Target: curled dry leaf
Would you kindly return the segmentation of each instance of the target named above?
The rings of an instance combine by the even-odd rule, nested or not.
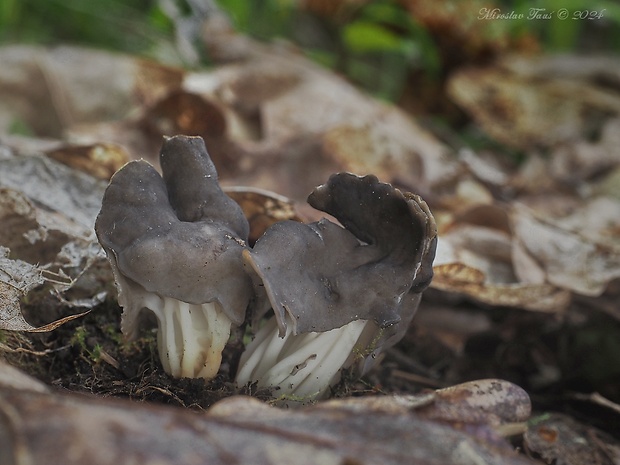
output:
[[[303,221],[296,211],[293,201],[285,197],[272,192],[261,189],[245,187],[223,187],[225,193],[241,206],[244,214],[248,221],[250,227],[249,242],[251,244],[255,243],[258,238],[261,237],[268,227],[277,222],[289,220],[298,221]]]
[[[507,381],[496,379],[485,379],[465,383],[423,394],[336,399],[320,403],[314,408],[330,410],[348,410],[361,413],[372,411],[396,414],[414,412],[424,418],[452,423],[467,424],[482,424],[495,426],[506,423],[523,422],[530,418],[531,404],[528,394],[520,387]]]
[[[87,312],[65,317],[48,324],[37,327],[31,325],[25,320],[20,307],[20,301],[29,292],[44,282],[41,270],[34,266],[20,260],[12,260],[8,258],[8,249],[0,246],[0,329],[15,331],[42,332],[50,331],[67,322],[85,315]]]
[[[435,391],[434,403],[420,408],[418,412],[426,418],[456,422],[481,423],[495,425],[505,423],[526,421],[529,417],[531,412],[531,404],[528,394],[520,387],[507,381],[495,379],[485,379],[465,383]]]
[[[610,281],[620,277],[620,243],[617,232],[620,228],[620,202],[607,198],[592,199],[588,204],[571,215],[556,219],[548,211],[543,220],[541,212],[536,213],[522,205],[516,205],[512,214],[514,233],[519,245],[518,253],[525,254],[526,258],[514,262],[523,265],[527,263],[531,266],[522,266],[516,270],[519,275],[528,275],[535,265],[544,273],[546,281],[558,287],[589,296],[597,296],[603,292]]]
[[[430,287],[444,291],[461,293],[486,304],[524,308],[530,310],[553,312],[562,311],[568,305],[570,297],[568,292],[559,289],[555,286],[547,283],[529,283],[517,278],[513,269],[512,252],[512,238],[504,231],[487,227],[470,225],[462,225],[441,236],[439,240],[438,251],[434,266],[434,278]]]

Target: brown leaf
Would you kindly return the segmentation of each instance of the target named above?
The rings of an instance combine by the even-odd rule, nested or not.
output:
[[[465,383],[435,391],[435,398],[433,403],[421,408],[417,411],[426,418],[445,421],[472,423],[481,423],[495,425],[509,422],[523,422],[529,418],[531,411],[531,404],[528,394],[520,387],[507,381],[495,379],[485,379]]]
[[[547,283],[528,283],[517,278],[513,269],[512,244],[513,239],[504,230],[472,225],[463,225],[449,229],[448,233],[440,235],[437,256],[433,267],[434,275],[431,287],[444,291],[464,294],[486,304],[514,307],[547,312],[559,312],[567,307],[570,297],[569,293]]]
[[[395,414],[414,412],[424,418],[438,421],[463,424],[483,424],[494,426],[504,423],[523,422],[529,418],[531,411],[531,404],[528,394],[520,387],[507,381],[496,379],[484,379],[464,383],[424,394],[336,399],[320,403],[315,408],[333,411],[344,410],[361,413],[368,412],[379,412]]]
[[[324,464],[328,463],[387,464],[413,463],[418,464],[527,464],[528,460],[515,454],[511,447],[499,440],[489,445],[480,429],[478,438],[441,424],[421,419],[414,415],[367,411],[349,412],[345,415],[339,410],[313,408],[291,411],[277,409],[250,398],[234,397],[218,403],[205,415],[197,415],[190,411],[157,406],[76,396],[46,395],[24,391],[0,389],[0,443],[7,444],[2,453],[12,455],[13,463],[45,463],[69,465],[88,463],[94,465],[125,463],[158,464],[162,465],[251,463],[256,464]]]
[[[48,151],[47,155],[51,158],[64,164],[92,175],[97,178],[107,180],[120,168],[129,161],[129,155],[124,148],[115,144],[102,143],[91,145],[67,145]]]
[[[462,293],[479,301],[490,305],[522,308],[530,310],[555,313],[564,310],[570,301],[570,294],[550,284],[499,284],[471,283],[460,281],[454,281],[441,275],[443,268],[439,268],[431,285],[433,288],[449,292]],[[480,272],[471,268],[468,272],[462,270],[461,275],[466,273],[474,275]],[[461,268],[466,265],[456,264]]]
[[[223,189],[227,195],[237,202],[241,207],[245,216],[248,220],[250,227],[249,241],[252,245],[258,238],[262,236],[266,229],[274,223],[287,220],[302,221],[302,218],[297,213],[293,202],[285,197],[262,189],[243,187],[224,187]]]

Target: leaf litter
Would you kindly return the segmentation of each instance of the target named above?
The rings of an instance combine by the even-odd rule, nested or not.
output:
[[[205,409],[215,403],[199,427],[215,439],[212,423],[226,426],[236,441],[251,441],[237,450],[225,449],[217,439],[204,444],[221,457],[244,458],[250,449],[264,453],[264,463],[286,463],[289,451],[301,447],[328,460],[340,460],[350,445],[361,463],[370,463],[361,438],[378,433],[355,429],[359,423],[394,422],[428,437],[428,429],[440,428],[452,454],[436,463],[458,463],[464,457],[483,463],[530,463],[528,458],[515,456],[498,430],[488,427],[510,404],[524,410],[530,398],[510,390],[507,399],[492,401],[489,415],[475,403],[470,411],[460,393],[473,391],[459,382],[502,376],[537,394],[536,408],[563,409],[569,401],[556,396],[571,390],[600,391],[617,407],[619,375],[608,368],[620,318],[617,302],[620,272],[618,171],[620,162],[615,138],[619,105],[591,76],[601,71],[593,61],[592,72],[564,74],[560,69],[581,69],[558,59],[505,61],[490,67],[454,73],[449,88],[454,100],[466,110],[489,136],[526,152],[526,160],[517,166],[491,152],[455,151],[397,108],[370,99],[342,80],[288,50],[234,36],[235,59],[210,70],[188,72],[125,56],[69,47],[49,51],[21,46],[0,48],[0,55],[11,61],[14,75],[0,73],[0,95],[20,96],[18,106],[2,105],[0,123],[16,118],[27,121],[44,140],[1,137],[0,178],[2,336],[8,331],[47,331],[32,338],[32,353],[55,348],[53,355],[5,354],[5,358],[57,388]],[[282,219],[309,220],[298,201],[332,172],[343,170],[374,175],[405,189],[416,190],[428,200],[439,225],[439,248],[432,288],[403,343],[385,355],[382,366],[360,381],[345,378],[334,394],[336,399],[298,413],[283,412],[238,396],[218,403],[233,394],[252,394],[267,400],[263,393],[233,390],[229,381],[243,335],[237,333],[217,378],[210,385],[198,380],[173,380],[163,374],[153,354],[153,332],[148,329],[134,346],[123,345],[118,333],[118,315],[110,272],[91,231],[105,185],[80,170],[105,179],[127,160],[154,156],[162,135],[179,132],[203,136],[215,161],[222,165],[222,182],[253,217],[257,238],[265,226]],[[177,411],[112,403],[15,392],[14,383],[38,386],[37,381],[4,375],[0,400],[13,399],[23,423],[9,423],[30,454],[39,454],[32,412],[74,412],[65,425],[78,431],[92,409],[124,416],[129,431],[142,419],[158,425],[151,412],[194,427],[200,418]],[[552,424],[522,415],[509,421],[532,456],[569,464],[571,454],[587,454],[596,463],[614,460],[615,442],[593,426],[575,426],[577,420],[554,416]],[[445,413],[422,413],[426,407],[403,409],[402,405],[430,402],[428,396],[405,401],[399,395],[420,392],[420,382],[456,387],[430,395],[433,404],[446,394]],[[311,427],[287,438],[288,431],[304,423],[319,425],[344,441],[344,450],[329,444]],[[588,443],[588,451],[567,450],[562,428],[583,428],[577,443]],[[405,434],[379,448],[381,458],[404,459],[390,447],[410,441]],[[215,57],[231,49],[215,33],[206,40]],[[595,360],[588,375],[576,380],[569,374],[588,360]],[[109,82],[89,71],[103,68],[116,70]],[[451,314],[463,319],[467,331],[447,324]],[[593,129],[583,113],[599,115],[599,127]],[[358,407],[359,413],[342,421],[337,414]],[[455,437],[458,422],[466,424],[467,437]],[[547,114],[554,127],[548,128],[536,119]],[[603,342],[610,346],[597,356],[590,352]],[[607,327],[608,337],[593,333],[592,327]],[[85,92],[94,80],[100,84],[98,93]],[[192,453],[178,450],[188,463],[195,463]],[[429,452],[419,441],[411,454]],[[105,416],[97,426],[120,424]],[[539,147],[549,148],[551,157],[540,157]],[[71,308],[92,310],[76,314],[66,315]],[[36,85],[37,73],[44,73],[43,85]],[[438,419],[454,426],[441,430]],[[382,398],[390,407],[372,406]],[[87,435],[81,435],[81,446],[89,446]],[[483,99],[492,94],[499,100],[489,103]],[[563,107],[561,121],[553,119]]]

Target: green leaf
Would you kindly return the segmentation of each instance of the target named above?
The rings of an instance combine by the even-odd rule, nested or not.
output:
[[[399,36],[382,26],[365,20],[360,20],[351,23],[345,26],[342,32],[343,41],[347,49],[355,53],[359,53],[389,51],[397,51],[401,49],[402,44],[402,40]]]

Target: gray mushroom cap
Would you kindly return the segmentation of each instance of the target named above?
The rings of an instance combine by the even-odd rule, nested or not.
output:
[[[382,183],[374,176],[361,177],[348,173],[340,173],[332,176],[327,183],[315,189],[308,198],[310,205],[337,218],[344,228],[326,219],[308,225],[290,221],[273,224],[257,242],[253,250],[243,251],[244,261],[256,272],[255,285],[264,287],[269,303],[274,310],[281,335],[286,331],[288,315],[296,333],[329,331],[356,320],[373,320],[381,329],[391,328],[384,335],[388,340],[397,335],[401,336],[416,310],[419,300],[419,295],[430,283],[436,243],[436,226],[427,205],[416,195],[403,193],[389,184]]]
[[[218,302],[227,316],[237,325],[242,323],[248,303],[253,295],[251,281],[243,267],[241,259],[249,227],[240,207],[222,192],[217,182],[217,172],[207,153],[203,140],[198,137],[176,136],[164,140],[160,156],[163,179],[151,164],[141,160],[130,162],[113,176],[103,198],[101,211],[96,221],[96,232],[114,267],[126,280],[138,284],[147,291],[193,304]]]

